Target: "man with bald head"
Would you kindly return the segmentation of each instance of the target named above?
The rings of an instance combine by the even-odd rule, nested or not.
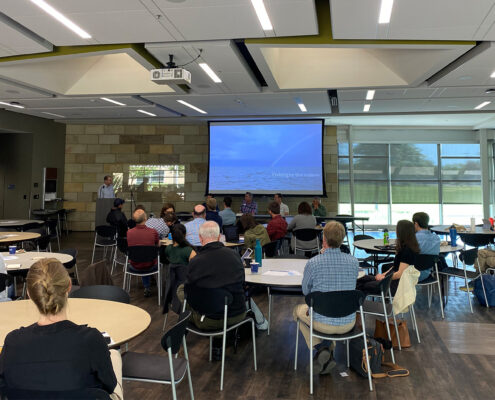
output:
[[[199,238],[199,230],[202,225],[207,221],[205,220],[206,214],[206,209],[203,205],[199,204],[194,207],[193,214],[193,220],[185,224],[186,230],[186,239],[194,246],[202,246]]]
[[[147,217],[146,212],[142,209],[136,209],[133,214],[133,219],[137,225],[127,232],[127,242],[129,247],[134,246],[157,246],[159,242],[158,232],[154,229],[150,228],[146,226]],[[130,260],[131,265],[127,267],[132,272],[143,273],[156,271],[158,267],[157,264],[157,260],[150,262],[135,262]],[[150,287],[150,276],[143,276],[142,278],[144,289],[144,296],[148,298],[151,294]]]

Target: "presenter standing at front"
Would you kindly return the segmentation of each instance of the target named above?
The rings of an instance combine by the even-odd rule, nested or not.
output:
[[[98,198],[115,198],[113,183],[113,179],[110,175],[106,175],[104,178],[104,184],[99,187],[98,192]]]

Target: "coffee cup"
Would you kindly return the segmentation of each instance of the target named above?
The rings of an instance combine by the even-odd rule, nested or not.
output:
[[[255,274],[258,273],[259,265],[259,263],[255,262],[253,262],[250,264],[251,268],[251,273]]]
[[[16,254],[17,246],[15,245],[10,245],[9,248],[9,254],[13,255]]]

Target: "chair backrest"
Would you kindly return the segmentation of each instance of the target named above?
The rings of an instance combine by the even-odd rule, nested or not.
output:
[[[494,239],[494,235],[490,234],[480,234],[466,233],[462,233],[461,238],[464,243],[469,246],[476,247],[486,246],[487,244],[492,243]]]
[[[117,247],[120,252],[124,254],[127,254],[128,249],[127,238],[125,237],[118,237],[117,240]]]
[[[262,247],[263,254],[267,257],[273,257],[276,255],[278,246],[278,241],[275,241],[268,243],[263,246]]]
[[[108,238],[114,238],[116,235],[116,228],[115,226],[105,225],[100,225],[95,228],[96,234],[101,237]]]
[[[235,225],[231,225],[229,226],[223,226],[223,231],[225,236],[225,240],[228,242],[238,242],[239,240],[239,236],[238,227]]]
[[[371,239],[375,239],[375,238],[369,235],[361,234],[357,234],[356,236],[355,234],[353,240],[355,241]]]
[[[68,262],[63,264],[66,269],[71,269],[77,262],[77,257],[78,253],[77,249],[73,248],[66,248],[68,249],[63,249],[58,252],[60,253],[70,255],[74,258],[72,260]]]
[[[435,264],[439,261],[439,257],[438,255],[418,254],[415,257],[415,262],[414,266],[418,271],[427,270],[433,268]]]
[[[189,305],[197,312],[203,315],[214,316],[223,318],[225,305],[230,306],[233,301],[233,295],[228,290],[221,288],[204,288],[185,284],[185,297]]]
[[[36,400],[74,400],[78,399],[83,400],[110,400],[110,395],[105,390],[97,388],[90,388],[73,391],[41,391],[5,388],[3,393],[7,396],[7,400],[23,400],[27,399]]]
[[[10,286],[11,282],[11,277],[7,274],[0,273],[0,292],[2,292],[7,288],[5,287]]]
[[[346,291],[318,292],[313,292],[305,296],[305,300],[309,307],[313,307],[314,311],[319,314],[328,317],[335,318],[339,318],[347,316],[359,310],[360,306],[362,305],[365,298],[365,294],[358,290],[348,290]]]
[[[120,287],[108,285],[94,285],[90,286],[84,286],[70,293],[69,297],[74,298],[80,298],[93,299],[113,301],[128,304],[130,304],[130,297],[128,293]]]
[[[297,239],[298,240],[304,241],[308,241],[313,240],[318,237],[318,230],[312,228],[309,228],[305,229],[298,229],[293,231],[293,233]]]
[[[167,330],[163,336],[161,342],[162,348],[166,351],[168,351],[168,348],[171,348],[172,354],[176,354],[180,349],[186,330],[188,320],[191,315],[191,311],[185,311],[180,314],[177,323]]]
[[[28,223],[22,226],[22,228],[23,231],[33,231],[38,229],[42,229],[43,225],[44,224],[34,223]]]
[[[128,246],[128,258],[134,262],[138,263],[145,262],[153,262],[158,257],[159,251],[159,246]]]
[[[56,230],[58,223],[58,221],[56,220],[51,219],[46,221],[46,225],[51,233],[54,233]]]
[[[290,259],[307,259],[307,257],[303,255],[297,254],[288,254],[286,255],[282,255],[278,256],[278,255],[272,258]]]
[[[385,296],[387,294],[390,287],[391,282],[393,277],[393,273],[391,272],[388,274],[387,274],[385,278],[380,281],[379,282],[378,287],[381,293],[382,291]]]
[[[36,242],[38,249],[42,251],[47,249],[49,246],[51,239],[52,238],[48,235],[43,235],[36,239]]]
[[[106,260],[102,260],[98,262],[90,265],[82,271],[78,273],[79,283],[81,286],[102,285],[113,285],[113,280],[109,270],[106,265]]]
[[[469,266],[473,265],[476,261],[478,255],[478,251],[477,247],[469,250],[461,250],[459,255],[459,259],[464,262],[465,265]]]

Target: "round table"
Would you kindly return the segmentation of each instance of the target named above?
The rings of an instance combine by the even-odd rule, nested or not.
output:
[[[90,327],[97,328],[99,331],[108,333],[115,343],[111,346],[119,345],[127,342],[140,334],[147,329],[150,324],[151,320],[149,313],[142,309],[132,305],[112,301],[88,299],[68,298],[67,318],[77,324],[86,324]],[[1,317],[0,332],[0,346],[3,346],[5,337],[9,332],[22,326],[28,326],[36,322],[40,316],[34,303],[30,300],[22,300],[18,301],[6,302],[0,303],[0,313]]]
[[[24,241],[36,239],[42,236],[38,233],[32,232],[0,232],[0,243],[6,244],[11,243],[16,243]]]
[[[383,239],[365,239],[363,240],[354,241],[353,245],[357,248],[367,251],[368,253],[383,254],[394,254],[396,249],[379,249],[375,246],[383,246]],[[464,246],[457,246],[453,247],[449,245],[440,245],[440,254],[447,254],[458,251],[462,250]],[[390,239],[390,244],[393,245],[395,244],[395,239]]]
[[[245,282],[249,283],[275,287],[279,286],[284,287],[300,287],[302,284],[303,275],[308,259],[301,259],[289,258],[285,259],[281,258],[268,258],[262,260],[262,266],[258,271],[258,273],[253,274],[250,269],[245,268]],[[358,278],[364,276],[365,272],[360,269]]]
[[[29,224],[35,224],[35,223],[40,225],[44,224],[44,221],[38,220],[13,220],[2,219],[4,220],[0,220],[0,228],[21,228],[26,225]]]
[[[40,259],[45,258],[55,258],[59,260],[63,264],[67,263],[73,260],[73,257],[71,255],[62,253],[40,252],[32,252],[16,253],[15,255],[11,255],[5,252],[1,252],[2,256],[7,259],[5,261],[7,272],[14,271],[30,269],[32,265]],[[20,268],[10,269],[9,270],[9,266],[21,264]]]
[[[474,231],[471,231],[470,226],[465,226],[466,230],[464,231],[457,231],[457,235],[462,236],[460,235],[467,234],[478,234],[491,235],[495,235],[495,231],[476,226]],[[432,231],[439,234],[449,234],[451,225],[437,225],[439,226],[434,226],[431,228],[431,232]]]

